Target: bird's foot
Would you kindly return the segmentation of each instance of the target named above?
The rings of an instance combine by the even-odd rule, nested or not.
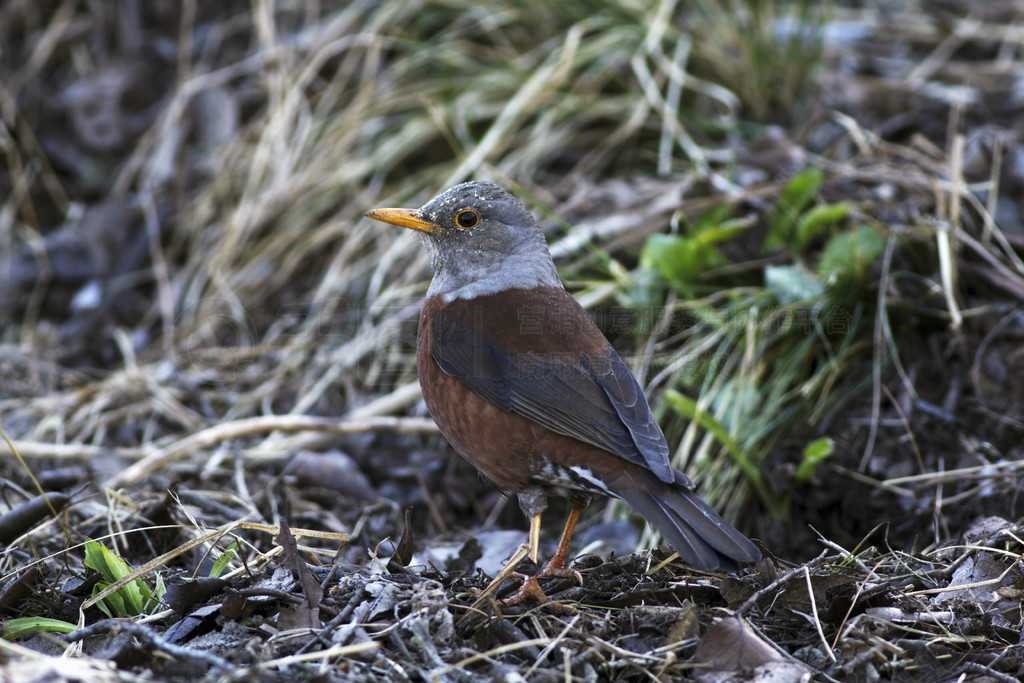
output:
[[[564,567],[565,557],[556,554],[534,578],[545,578],[549,577],[566,578],[573,578],[581,587],[583,584],[583,578],[580,572],[570,567]]]
[[[564,559],[556,556],[536,575],[528,576],[515,572],[511,577],[524,579],[523,583],[519,590],[511,596],[500,601],[501,605],[506,607],[519,605],[525,602],[533,601],[542,604],[550,603],[553,608],[557,603],[551,603],[548,597],[540,587],[538,579],[551,577],[562,578],[572,578],[582,586],[583,582],[582,574],[574,569],[564,567]],[[557,605],[564,609],[563,605]]]
[[[542,604],[550,602],[550,600],[540,587],[537,576],[531,576],[527,577],[517,573],[512,576],[524,579],[523,583],[517,591],[512,595],[503,599],[498,603],[503,607],[510,607],[530,602],[536,602]]]

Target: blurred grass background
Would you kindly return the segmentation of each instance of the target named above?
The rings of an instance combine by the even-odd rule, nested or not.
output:
[[[742,526],[762,510],[781,520],[835,446],[830,421],[867,389],[877,418],[881,375],[895,362],[905,387],[912,384],[898,363],[903,337],[924,328],[957,329],[963,321],[957,275],[961,248],[995,262],[1009,287],[1024,291],[1019,255],[982,205],[966,218],[958,157],[888,149],[852,117],[826,110],[821,98],[831,9],[818,3],[744,0],[541,2],[270,2],[210,4],[191,1],[117,4],[9,3],[0,11],[5,83],[0,89],[7,168],[0,245],[22,265],[8,267],[3,342],[11,377],[0,403],[5,426],[23,441],[163,447],[206,425],[261,414],[345,415],[370,404],[379,412],[418,412],[411,334],[429,274],[424,253],[415,239],[361,219],[375,205],[417,206],[447,186],[475,177],[501,182],[526,199],[543,223],[568,288],[584,301],[645,382],[676,455],[712,504]],[[124,216],[84,231],[82,217],[100,203],[128,207]],[[964,248],[943,226],[984,223],[985,237]],[[846,463],[867,463],[876,434],[845,442]],[[145,263],[119,272],[115,264],[140,243]],[[921,200],[882,219],[877,208],[892,198]],[[100,304],[75,308],[75,298],[97,281]],[[254,449],[281,449],[296,443],[273,434]],[[915,324],[893,325],[890,307],[913,312]],[[895,267],[910,287],[887,291]],[[784,458],[790,470],[765,469],[771,457]]]

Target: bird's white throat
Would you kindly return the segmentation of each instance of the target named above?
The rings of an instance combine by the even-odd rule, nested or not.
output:
[[[429,237],[424,240],[430,250],[434,275],[427,292],[427,296],[440,296],[446,303],[458,299],[469,299],[498,293],[510,289],[526,289],[538,287],[563,287],[556,269],[547,251],[546,243],[523,245],[509,253],[489,253],[490,258],[480,258],[479,254],[468,255],[449,252],[441,253]],[[543,255],[536,253],[543,249]]]

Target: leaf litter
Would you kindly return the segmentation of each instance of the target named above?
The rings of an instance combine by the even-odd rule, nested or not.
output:
[[[50,15],[22,2],[0,8],[3,119],[7,136],[0,235],[0,424],[25,463],[5,457],[0,568],[0,610],[4,675],[19,680],[322,678],[345,680],[567,680],[1018,680],[1022,674],[1019,480],[1024,279],[1019,117],[1020,3],[838,5],[824,27],[817,99],[769,97],[774,124],[745,139],[720,130],[767,111],[761,92],[736,86],[738,60],[716,75],[712,36],[676,2],[645,10],[628,3],[503,5],[502,12],[462,3],[299,3],[286,7],[260,1],[235,5],[125,2],[116,8],[64,2]],[[828,291],[821,279],[870,242],[877,324],[861,365],[833,356],[848,374],[875,368],[811,429],[789,428],[760,462],[760,492],[743,495],[736,474],[704,469],[712,442],[661,416],[705,491],[764,544],[769,559],[734,576],[696,574],[656,546],[613,505],[590,515],[580,530],[574,565],[585,581],[550,580],[544,590],[566,610],[497,607],[515,580],[486,589],[525,538],[519,513],[451,455],[420,405],[411,350],[428,266],[416,244],[357,220],[372,205],[420,202],[445,185],[480,174],[510,184],[536,208],[569,287],[593,310],[655,299],[635,281],[640,252],[652,235],[681,236],[707,212],[727,206],[729,236],[687,286],[698,321],[717,309],[715,283],[749,272],[769,272],[784,304]],[[650,374],[652,395],[677,388],[692,319],[680,328],[660,299],[645,338],[605,328]],[[821,168],[815,206],[790,218],[793,244],[809,245],[834,223],[855,222],[816,270],[806,251],[761,253],[750,234],[771,230],[792,176]],[[160,606],[139,617],[106,618],[97,603],[122,585],[154,586],[165,584]],[[87,538],[126,560],[127,573],[104,589],[85,563]],[[836,450],[812,466],[799,458],[807,441],[831,435]],[[758,496],[776,496],[786,516],[758,514]],[[704,429],[737,438],[720,410]],[[807,75],[796,62],[779,91]],[[746,360],[728,352],[718,375]],[[662,348],[677,365],[655,366]],[[811,111],[782,111],[789,100]]]

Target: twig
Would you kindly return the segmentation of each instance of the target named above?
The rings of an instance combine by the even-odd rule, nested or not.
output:
[[[809,598],[815,627],[821,641],[825,648],[827,654],[833,663],[837,663],[837,658],[829,646],[824,634],[818,614],[809,568],[805,565],[803,568]]]
[[[533,673],[548,656],[558,644],[564,640],[567,635],[581,617],[581,614],[577,614],[566,625],[556,638],[549,643],[540,653],[536,658],[532,666],[523,674],[523,678],[528,680]]]
[[[115,619],[105,619],[89,626],[78,629],[63,636],[64,641],[72,643],[94,636],[124,631],[153,647],[174,657],[195,661],[220,670],[229,670],[233,668],[231,663],[217,655],[172,644],[159,635],[153,628],[143,624]]]
[[[1001,583],[1012,569],[1018,565],[1019,560],[1011,564],[997,577],[982,581],[930,589],[924,589],[903,594],[908,597],[913,596],[940,594],[950,592],[954,592],[997,585]]]
[[[858,585],[854,596],[836,631],[836,636],[833,642],[831,649],[837,648],[844,627],[849,619],[851,614],[867,583],[884,560],[879,560]]]
[[[527,544],[522,544],[512,556],[502,569],[480,595],[470,608],[469,612],[463,619],[467,618],[469,614],[481,611],[483,604],[487,602],[505,580],[510,577],[517,567],[530,553],[530,546]]]
[[[205,449],[227,440],[273,431],[297,432],[302,431],[319,431],[335,434],[349,434],[383,430],[409,434],[437,433],[437,428],[432,420],[423,418],[380,417],[369,419],[340,421],[336,419],[306,416],[275,416],[271,415],[242,419],[210,427],[151,454],[104,482],[105,487],[114,489],[135,482],[173,461],[196,451]]]
[[[966,479],[981,479],[994,477],[998,474],[1006,475],[1024,468],[1024,459],[1011,461],[995,462],[982,465],[930,473],[893,478],[881,482],[882,486],[887,488],[909,483],[925,483],[933,485],[943,482],[960,481]]]
[[[343,657],[378,649],[380,645],[376,642],[371,641],[344,645],[338,645],[325,650],[291,655],[261,663],[253,667],[239,671],[231,677],[236,680],[243,680],[254,671],[264,670],[273,667],[283,667],[298,663],[334,657]]]
[[[531,647],[549,644],[551,638],[536,638],[503,645],[485,652],[480,652],[436,672],[433,676],[435,681],[442,681],[444,675],[478,661],[509,652]]]
[[[138,460],[145,457],[150,451],[143,448],[113,448],[83,444],[54,444],[41,442],[21,440],[11,440],[11,446],[24,457],[38,459],[71,460],[87,460],[112,455],[123,460]]]
[[[1020,679],[1015,676],[1005,674],[997,671],[988,666],[971,662],[964,663],[964,671],[983,675],[978,678],[990,677],[1006,683],[1017,683]]]
[[[778,589],[786,584],[793,577],[801,571],[802,567],[796,567],[783,574],[766,586],[756,592],[734,611],[737,616],[741,617],[762,597],[767,594],[777,592]],[[819,555],[803,565],[807,567],[813,566],[823,560],[826,555],[827,551],[822,551]]]
[[[902,422],[911,444],[920,472],[923,474],[927,472],[911,426],[902,408],[897,400],[887,386],[883,384],[882,388],[892,404],[899,418]]]
[[[871,418],[867,442],[857,470],[861,473],[865,471],[872,455],[877,435],[881,403],[881,378],[882,358],[885,339],[884,330],[884,318],[886,314],[885,299],[885,288],[880,288],[878,294],[878,311],[873,333],[872,397]],[[889,273],[895,240],[890,238],[887,242],[883,258],[883,273]]]

